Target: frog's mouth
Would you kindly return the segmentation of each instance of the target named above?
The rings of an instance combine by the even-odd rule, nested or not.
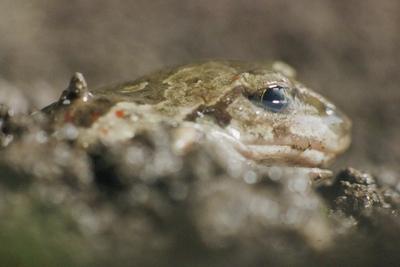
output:
[[[276,166],[296,168],[298,170],[302,169],[302,170],[307,172],[312,184],[316,186],[323,184],[330,183],[333,175],[332,171],[324,168],[335,158],[336,154],[332,152],[323,151],[319,149],[310,147],[305,150],[288,145],[243,145],[243,144],[236,147],[237,151],[243,156],[248,159],[266,166]]]
[[[295,168],[297,171],[301,170],[307,173],[313,185],[318,185],[331,182],[332,172],[324,167],[331,160],[335,157],[336,153],[324,151],[317,147],[309,147],[306,149],[283,144],[247,144],[243,143],[236,138],[225,132],[212,130],[207,132],[207,136],[212,139],[212,143],[216,145],[215,149],[223,150],[223,156],[229,154],[229,157],[235,158],[235,155],[231,155],[230,153],[235,153],[246,160],[268,167],[278,166],[287,170]]]
[[[335,155],[334,153],[330,153],[326,151],[322,151],[314,148],[300,149],[294,146],[288,145],[242,145],[236,147],[236,149],[244,156],[249,159],[262,163],[270,165],[277,165],[309,167],[323,167],[327,165],[334,159]]]
[[[329,146],[320,144],[322,142],[317,140],[311,141],[309,139],[296,136],[287,137],[284,139],[276,139],[269,141],[253,141],[244,142],[230,134],[219,131],[215,131],[211,134],[214,138],[228,141],[241,155],[250,160],[267,165],[294,166],[312,168],[323,168],[330,164],[335,157],[346,149],[350,142],[350,138],[343,138],[336,143]]]
[[[350,135],[351,123],[344,116],[343,119],[322,118],[315,118],[312,116],[297,116],[291,124],[293,127],[286,126],[287,121],[282,126],[276,123],[272,129],[266,130],[266,134],[249,134],[244,131],[240,132],[239,128],[230,127],[226,128],[226,135],[230,135],[229,139],[233,142],[235,149],[248,159],[268,165],[279,165],[323,168],[330,164],[335,157],[345,151],[350,146]]]
[[[307,138],[294,135],[282,140],[275,140],[272,142],[247,143],[237,146],[238,151],[246,157],[259,162],[264,162],[267,164],[273,164],[296,165],[306,167],[325,167],[331,163],[339,153],[340,154],[347,149],[350,143],[350,138],[347,136],[341,138],[333,141],[330,144],[324,143],[320,140],[311,140]]]

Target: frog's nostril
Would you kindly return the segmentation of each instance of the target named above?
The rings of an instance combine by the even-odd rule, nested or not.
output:
[[[345,114],[335,107],[328,106],[325,110],[326,116],[330,118],[330,120],[340,122],[344,126],[349,127],[351,126],[351,122],[350,120]]]

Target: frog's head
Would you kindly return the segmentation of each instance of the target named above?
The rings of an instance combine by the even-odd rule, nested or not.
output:
[[[224,126],[228,135],[239,144],[238,148],[242,154],[251,159],[268,164],[299,165],[297,166],[317,167],[324,166],[328,163],[338,154],[347,149],[350,143],[351,121],[330,102],[320,95],[304,86],[293,78],[278,71],[273,71],[262,68],[241,73],[235,77],[234,81],[230,86],[229,92],[224,96],[220,102],[229,103],[225,107],[225,117],[229,116],[229,122]]]

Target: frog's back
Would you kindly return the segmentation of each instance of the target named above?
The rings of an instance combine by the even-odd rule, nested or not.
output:
[[[204,61],[202,62],[164,69],[142,77],[134,81],[130,81],[115,85],[103,87],[93,91],[95,95],[118,99],[120,101],[136,102],[136,103],[153,105],[161,103],[170,104],[176,106],[184,105],[187,106],[202,103],[206,104],[211,102],[221,94],[234,80],[239,73],[256,69],[269,69],[270,64],[256,63],[249,63],[237,61]]]

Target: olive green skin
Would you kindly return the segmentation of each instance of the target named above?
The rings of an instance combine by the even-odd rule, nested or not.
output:
[[[194,136],[184,147],[203,141],[223,143],[225,148],[235,148],[228,153],[238,152],[244,159],[267,165],[298,166],[310,168],[325,166],[350,145],[351,121],[330,102],[317,93],[295,80],[294,70],[281,62],[269,63],[249,63],[233,61],[208,61],[164,70],[145,76],[134,81],[88,91],[84,78],[79,75],[72,79],[69,87],[63,94],[59,101],[42,110],[52,118],[54,131],[56,134],[67,122],[79,128],[78,143],[86,145],[99,141],[111,144],[132,138],[139,129],[144,127],[156,129],[158,124],[169,124],[177,132],[181,129],[191,129],[199,134],[190,134],[188,130],[178,135],[177,139],[187,140],[186,136]],[[261,98],[270,86],[281,86],[289,105],[280,111],[272,111],[262,105]]]

